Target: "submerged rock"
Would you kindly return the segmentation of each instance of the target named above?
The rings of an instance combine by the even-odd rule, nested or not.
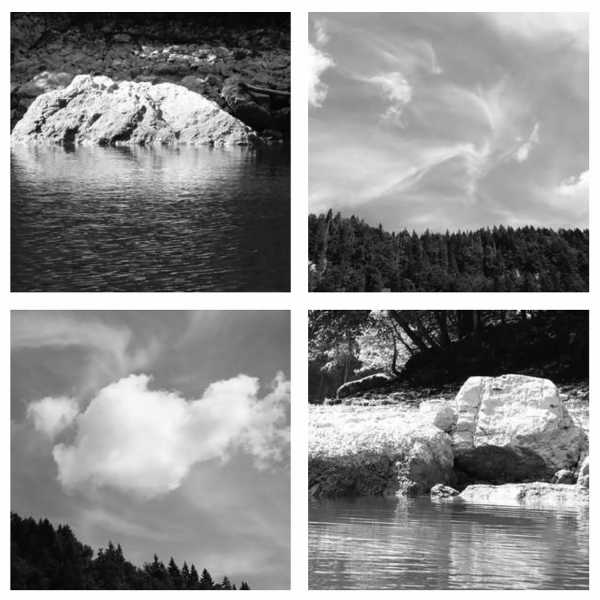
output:
[[[67,145],[207,145],[224,146],[249,144],[255,137],[254,132],[240,121],[223,110],[215,103],[181,86],[169,83],[153,85],[146,82],[115,82],[109,77],[81,75],[74,78],[70,85],[38,96],[15,127],[11,136],[12,143],[45,143]]]
[[[514,483],[495,486],[491,485],[469,485],[460,495],[456,496],[456,500],[469,503],[514,506],[525,506],[535,508],[562,508],[588,505],[589,500],[588,489],[576,485],[556,484],[540,482],[532,483]]]
[[[579,427],[575,425],[559,396],[557,388],[550,380],[520,375],[504,375],[499,377],[471,377],[463,385],[456,398],[457,423],[453,436],[453,445],[455,453],[455,466],[473,479],[484,480],[496,483],[543,480],[549,480],[557,470],[573,468],[577,463],[585,443],[585,435]]]

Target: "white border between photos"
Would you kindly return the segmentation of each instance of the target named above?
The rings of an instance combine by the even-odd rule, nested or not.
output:
[[[4,434],[2,458],[4,490],[0,512],[1,562],[0,595],[9,592],[10,424],[10,310],[17,309],[129,309],[182,310],[186,309],[291,310],[292,451],[291,474],[291,591],[252,591],[254,595],[319,598],[340,599],[351,593],[354,597],[390,594],[395,592],[352,591],[307,591],[307,411],[308,374],[307,363],[307,309],[370,309],[395,307],[409,309],[464,309],[475,308],[498,309],[590,309],[590,357],[598,365],[600,313],[593,304],[594,292],[598,293],[598,274],[595,270],[598,247],[596,236],[591,237],[590,294],[558,293],[407,293],[353,294],[331,293],[311,294],[307,292],[307,248],[308,180],[307,37],[309,12],[465,12],[490,11],[515,12],[590,12],[590,107],[595,107],[599,98],[594,59],[599,32],[597,11],[591,1],[513,0],[498,2],[408,0],[397,2],[375,0],[347,2],[339,0],[317,1],[258,1],[250,4],[239,0],[223,1],[213,4],[174,0],[167,5],[154,1],[109,0],[96,4],[71,1],[49,3],[38,1],[9,2],[3,13],[3,60],[1,64],[3,81],[9,82],[9,11],[135,11],[292,12],[292,180],[291,293],[10,293],[10,240],[7,233],[10,221],[9,160],[8,130],[2,149],[3,218],[4,228],[2,267],[2,369],[4,385]],[[417,591],[401,590],[402,597],[425,594],[459,597],[467,594],[479,597],[560,594],[565,592],[517,591]],[[598,520],[592,508],[590,519],[590,590],[596,589],[599,579],[595,572],[598,561]],[[590,166],[598,152],[595,134],[597,128],[596,111],[590,110]],[[14,592],[24,599],[40,594],[56,598],[79,597],[81,592],[48,591],[42,592]],[[110,597],[144,593],[93,591],[95,597]],[[598,430],[597,411],[592,400],[590,414],[592,431]],[[2,97],[4,115],[10,111],[9,93],[6,89]],[[595,231],[595,209],[590,201],[590,230]],[[590,368],[592,395],[598,382],[595,370]],[[593,465],[599,456],[593,439],[591,449]],[[152,592],[163,597],[187,592]],[[595,175],[592,171],[591,190],[595,189]]]

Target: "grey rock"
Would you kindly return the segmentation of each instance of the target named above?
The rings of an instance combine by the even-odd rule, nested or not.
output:
[[[222,110],[213,102],[181,86],[168,83],[154,85],[144,82],[115,82],[108,77],[83,75],[75,77],[68,87],[39,95],[15,127],[11,137],[12,143],[38,143],[70,145],[209,145],[223,146],[249,144],[255,137],[254,132],[239,120]]]

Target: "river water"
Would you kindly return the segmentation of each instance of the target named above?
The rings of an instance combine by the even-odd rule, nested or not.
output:
[[[256,150],[238,148],[227,150],[204,148],[195,149],[83,148],[68,152],[61,148],[14,147],[11,153],[11,282],[14,291],[289,291],[290,227],[290,181],[289,150],[278,147]]]
[[[559,511],[506,507],[433,503],[429,499],[361,498],[355,500],[311,501],[309,512],[309,588],[314,589],[569,589],[587,588],[589,579],[588,510]]]

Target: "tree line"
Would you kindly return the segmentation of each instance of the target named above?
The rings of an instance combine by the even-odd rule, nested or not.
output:
[[[79,542],[68,525],[60,525],[56,528],[46,519],[21,518],[17,513],[11,513],[11,589],[103,589],[108,590],[125,589],[164,590],[168,589],[189,590],[236,590],[236,586],[225,576],[221,582],[216,582],[205,568],[199,576],[195,564],[184,562],[181,569],[172,557],[166,566],[155,554],[152,562],[138,568],[125,558],[121,546],[109,542],[107,548],[100,548],[95,558],[92,548]],[[250,590],[247,582],[242,581],[239,590]]]
[[[319,402],[326,398],[333,398],[341,385],[375,373],[390,375],[391,387],[401,385],[413,387],[459,383],[471,375],[497,375],[508,372],[527,372],[557,380],[588,378],[589,358],[588,311],[546,310],[405,310],[352,311],[318,310],[309,312],[309,401]]]
[[[589,230],[497,226],[474,231],[435,233],[428,231],[419,234],[405,230],[389,233],[381,227],[373,227],[354,216],[345,218],[330,211],[326,214],[309,215],[309,286],[311,291],[508,291],[588,291],[589,271]]]

